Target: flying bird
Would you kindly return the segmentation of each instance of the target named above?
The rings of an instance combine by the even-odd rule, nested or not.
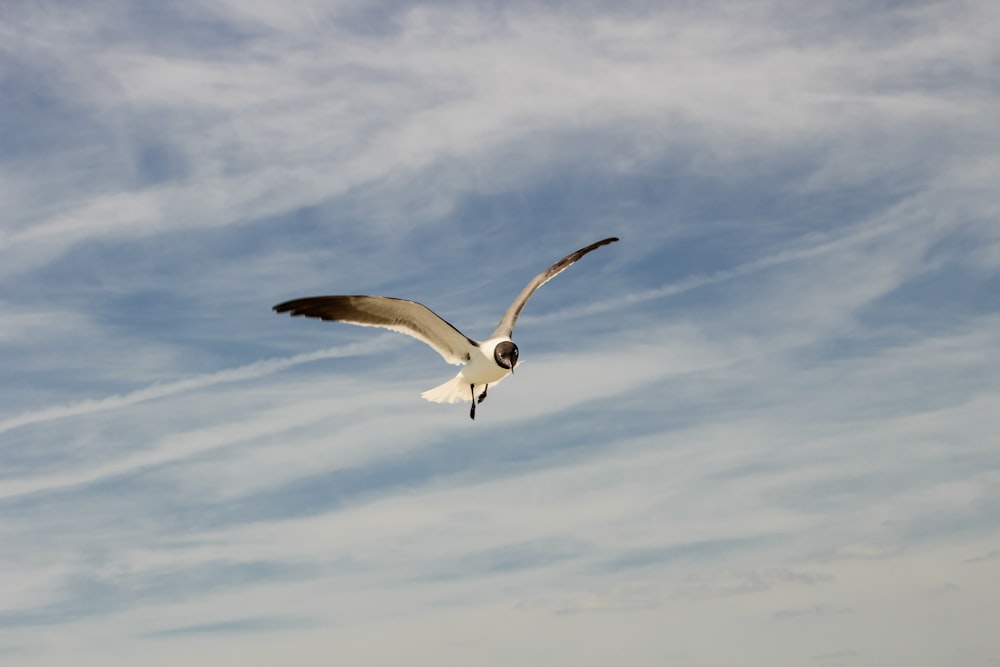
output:
[[[618,241],[618,237],[609,237],[569,254],[532,279],[522,290],[504,313],[492,334],[484,341],[473,340],[424,305],[410,300],[384,296],[346,295],[305,297],[284,302],[272,307],[275,312],[387,329],[410,336],[427,344],[440,354],[446,362],[464,367],[453,379],[422,393],[423,398],[433,402],[454,403],[471,399],[470,419],[475,419],[476,405],[486,399],[488,388],[512,373],[518,362],[519,349],[511,338],[516,321],[527,301],[537,289],[590,252],[602,246]]]

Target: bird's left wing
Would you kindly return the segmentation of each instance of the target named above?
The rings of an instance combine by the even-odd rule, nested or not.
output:
[[[538,275],[526,285],[514,301],[505,312],[491,337],[510,337],[517,319],[527,301],[537,289],[577,261],[585,255],[602,246],[618,241],[618,237],[609,237],[579,250],[563,258]]]
[[[478,343],[468,338],[452,325],[422,304],[409,300],[380,296],[351,295],[347,296],[319,296],[296,299],[276,305],[273,309],[279,313],[289,312],[292,316],[312,317],[330,321],[340,321],[357,325],[379,327],[402,333],[422,341],[429,345],[449,363],[459,365],[466,363]]]

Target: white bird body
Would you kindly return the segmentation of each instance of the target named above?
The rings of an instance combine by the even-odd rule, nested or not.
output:
[[[504,313],[497,327],[487,340],[480,342],[468,337],[421,303],[392,297],[360,295],[317,296],[292,300],[273,306],[276,312],[368,326],[381,327],[407,335],[422,341],[439,353],[446,362],[464,367],[455,377],[423,393],[423,397],[431,402],[450,403],[472,400],[470,417],[474,419],[476,404],[485,400],[488,387],[497,383],[511,373],[518,362],[519,350],[510,337],[517,319],[528,299],[537,289],[588,253],[599,247],[618,241],[615,236],[599,241],[566,256],[535,277],[522,290]]]
[[[470,359],[455,377],[421,394],[422,397],[430,401],[440,403],[458,403],[469,399],[470,394],[479,395],[481,391],[485,391],[487,386],[497,384],[504,378],[511,374],[512,370],[500,367],[494,361],[494,351],[500,342],[511,340],[507,338],[495,338],[481,343],[471,354]]]

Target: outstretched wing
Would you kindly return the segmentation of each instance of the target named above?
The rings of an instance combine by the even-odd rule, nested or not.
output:
[[[610,237],[594,243],[563,258],[538,275],[528,283],[505,312],[498,325],[492,334],[491,338],[503,336],[510,337],[517,319],[527,301],[537,289],[587,254],[600,247],[618,241],[618,237]]]
[[[382,296],[351,295],[347,296],[320,296],[297,299],[278,304],[273,309],[279,313],[287,312],[294,316],[312,317],[330,321],[339,321],[362,326],[380,327],[408,335],[429,345],[449,363],[459,365],[466,363],[478,343],[468,338],[452,325],[425,306],[414,301]]]

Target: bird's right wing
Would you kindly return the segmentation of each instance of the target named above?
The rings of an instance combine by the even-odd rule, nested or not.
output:
[[[422,304],[409,300],[380,296],[351,295],[347,296],[319,296],[296,299],[276,305],[273,309],[279,313],[287,312],[294,316],[302,316],[331,321],[340,321],[357,325],[379,327],[402,333],[422,341],[434,349],[449,363],[459,365],[466,363],[478,344],[464,335],[452,325]]]

